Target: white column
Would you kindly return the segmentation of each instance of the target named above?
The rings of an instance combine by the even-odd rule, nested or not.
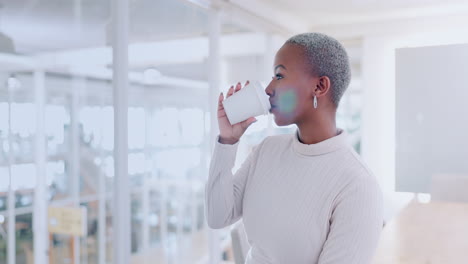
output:
[[[217,120],[217,104],[221,86],[220,76],[221,60],[220,44],[221,30],[221,15],[219,11],[211,11],[210,16],[209,43],[209,81],[210,87],[209,98],[210,102],[209,103],[211,116],[210,120],[211,126],[209,141],[210,139],[210,153],[212,153],[216,136],[218,135],[219,131]],[[221,253],[219,231],[209,229],[209,264],[216,264],[220,262],[221,258]]]
[[[80,92],[84,87],[83,79],[77,77],[72,78],[73,84],[73,90],[71,95],[72,97],[70,116],[71,124],[70,136],[71,140],[71,153],[69,161],[71,169],[71,197],[73,201],[73,206],[79,207],[80,203],[80,145],[79,116],[79,102]],[[74,236],[74,263],[78,264],[80,261],[81,252],[80,251],[80,236]]]
[[[211,139],[211,113],[210,109],[211,105],[209,101],[208,95],[203,107],[204,115],[204,135],[203,154],[201,157],[201,164],[203,165],[203,169],[204,177],[201,178],[206,182],[207,177],[209,172],[209,162],[211,151],[212,140]],[[208,237],[210,231],[206,219],[204,219],[202,229],[204,233]],[[204,200],[203,198],[203,203],[204,207],[206,206]]]
[[[130,202],[128,167],[128,141],[127,137],[128,131],[128,103],[127,99],[128,95],[128,0],[117,0],[113,2],[112,14],[113,28],[112,40],[113,46],[113,56],[114,118],[114,157],[115,179],[114,189],[113,224],[114,235],[113,240],[113,263],[120,264],[126,264],[130,263],[131,244]]]
[[[34,264],[48,264],[48,247],[49,241],[48,237],[47,216],[47,198],[46,175],[46,151],[45,128],[45,73],[42,71],[35,71],[34,76],[35,102],[36,110],[36,118],[37,126],[36,128],[35,143],[36,183],[34,197],[33,222],[34,242]]]
[[[267,83],[268,83],[273,79],[271,78],[274,74],[273,69],[274,65],[274,61],[277,49],[276,48],[273,42],[274,38],[272,34],[265,33],[265,41],[263,44],[265,47],[265,51],[263,55],[263,63],[261,71],[260,69],[261,77],[260,75],[261,80],[259,81],[263,81]]]
[[[73,11],[74,19],[74,28],[76,35],[76,36],[81,37],[82,31],[82,5],[81,0],[75,0],[73,1],[74,5]]]
[[[186,206],[185,187],[186,186],[178,186],[178,189],[176,193],[177,201],[177,207],[176,211],[177,221],[176,233],[178,248],[180,245],[180,243],[183,237],[183,219],[185,211]]]
[[[150,237],[149,217],[150,213],[150,191],[151,189],[149,185],[149,176],[145,175],[142,188],[142,228],[141,226],[142,230],[141,229],[142,235],[142,251],[145,252],[149,249]]]
[[[148,186],[148,180],[146,175],[143,182],[142,191],[142,224],[141,228],[142,236],[142,249],[141,247],[142,252],[146,252],[149,248],[149,243],[150,239],[149,234],[150,231],[148,219],[149,217],[149,198],[150,186]]]
[[[149,160],[150,154],[149,142],[150,132],[150,126],[151,118],[150,120],[151,112],[148,105],[146,105],[144,110],[145,114],[145,175],[143,180],[142,193],[142,224],[141,228],[142,236],[142,251],[146,252],[149,248],[150,237],[149,236],[150,232],[149,221],[148,222],[150,209],[149,202],[149,194],[151,189],[150,186],[151,170],[147,170],[150,166],[151,161]]]
[[[394,59],[395,50],[392,46],[390,37],[378,36],[373,36],[364,38],[363,47],[362,74],[363,99],[362,118],[362,139],[361,152],[363,157],[371,169],[377,177],[382,187],[386,191],[394,191],[395,170],[394,166],[395,160],[395,72],[395,57]]]
[[[386,221],[393,217],[399,209],[403,207],[414,195],[403,193],[399,193],[395,192],[395,103],[395,48],[401,46],[401,37],[389,36],[369,36],[364,38],[363,45],[362,74],[363,100],[361,134],[362,132],[361,154],[363,158],[377,178],[384,193],[384,218]]]
[[[15,192],[13,188],[13,183],[12,172],[11,168],[14,162],[14,155],[12,150],[11,119],[11,106],[13,93],[15,87],[8,85],[8,148],[8,163],[9,179],[8,200],[8,204],[7,208],[8,212],[8,233],[7,231],[8,237],[8,250],[7,254],[8,258],[8,264],[16,264],[16,234],[15,225],[16,221],[15,214]]]
[[[99,196],[98,194],[99,200],[98,225],[98,264],[106,264],[106,242],[107,238],[106,233],[107,226],[106,221],[106,203],[107,199],[106,188],[106,176],[102,169],[99,172]],[[103,126],[101,122],[101,125],[99,135],[99,153],[101,161],[101,165],[104,161],[104,153],[102,145],[103,139]],[[103,108],[105,104],[105,98],[106,94],[104,90],[101,94],[101,114]]]
[[[159,182],[161,183],[160,188],[160,194],[161,192],[160,199],[160,217],[161,239],[161,243],[164,249],[166,254],[167,254],[169,249],[168,230],[168,225],[167,204],[167,192],[168,188],[167,183],[165,179],[159,179],[158,183]]]
[[[199,181],[193,179],[191,180],[193,184],[191,186],[189,196],[190,194],[189,205],[190,203],[191,221],[191,233],[192,237],[196,232],[197,230],[198,210],[198,206],[197,208],[198,203],[195,189],[193,185],[197,183]]]
[[[271,82],[272,78],[271,78],[274,74],[273,69],[275,56],[278,48],[273,41],[278,38],[270,34],[266,34],[265,41],[264,46],[265,44],[265,52],[263,56],[262,76],[260,76],[267,86]],[[274,131],[273,122],[274,122],[273,115],[270,114],[266,117],[268,118],[267,129],[267,136],[273,135]]]

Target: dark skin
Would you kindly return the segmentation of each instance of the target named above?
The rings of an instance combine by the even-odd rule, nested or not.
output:
[[[275,76],[264,91],[269,95],[275,122],[278,126],[286,126],[292,124],[296,124],[299,131],[299,140],[305,144],[315,144],[337,135],[336,120],[336,112],[337,108],[331,99],[331,84],[330,79],[326,76],[319,76],[314,73],[310,65],[306,64],[304,49],[300,46],[292,44],[284,44],[276,54],[274,65],[274,70]],[[314,95],[317,97],[318,107],[314,108]]]
[[[305,144],[315,144],[337,135],[336,120],[336,112],[337,108],[331,99],[331,83],[329,77],[325,76],[319,76],[313,72],[310,65],[306,63],[304,50],[301,46],[290,44],[285,44],[280,48],[275,57],[274,73],[275,75],[270,83],[265,90],[269,97],[272,108],[270,111],[274,116],[275,123],[279,126],[284,126],[295,124],[298,126],[299,134],[299,141]],[[256,119],[252,117],[238,124],[231,125],[227,119],[223,105],[224,95],[220,94],[218,101],[218,123],[220,131],[219,142],[225,144],[233,144],[237,143],[246,130]],[[242,88],[240,82],[235,86],[231,86],[226,96],[226,99]],[[314,108],[313,100],[316,95],[319,107]]]

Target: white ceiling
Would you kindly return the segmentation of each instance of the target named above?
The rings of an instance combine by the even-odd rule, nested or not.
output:
[[[366,12],[374,12],[378,13],[384,11],[393,11],[408,8],[424,8],[433,5],[445,5],[451,3],[466,3],[466,0],[393,0],[389,1],[379,0],[329,0],[325,1],[315,0],[297,0],[293,1],[287,0],[261,0],[267,3],[280,7],[280,6],[287,7],[287,11],[293,13],[306,17],[307,15],[311,15],[315,13],[353,13],[360,14]]]
[[[111,11],[111,0],[0,0],[3,7],[0,11],[0,30],[13,38],[18,53],[33,54],[41,52],[105,46]],[[278,26],[285,25],[298,31],[313,30],[320,26],[335,24],[345,24],[395,19],[458,14],[468,14],[468,0],[393,0],[389,1],[377,0],[225,0],[210,0],[229,4],[226,6],[238,6],[244,11]],[[193,37],[207,34],[209,23],[207,11],[189,3],[199,0],[130,0],[130,42],[142,42]],[[225,33],[250,31],[245,25],[235,24],[235,19],[224,23],[222,30]]]
[[[0,31],[13,38],[18,53],[26,54],[67,49],[86,48],[106,45],[106,36],[109,29],[109,23],[111,15],[111,0],[4,0],[0,12]],[[129,29],[131,42],[143,42],[181,38],[194,37],[207,34],[209,22],[206,11],[183,0],[130,0],[130,22]],[[222,30],[227,33],[236,32],[243,32],[248,31],[240,26],[224,23]]]
[[[280,22],[282,24],[288,23],[301,24],[306,24],[308,29],[311,29],[334,24],[346,24],[362,22],[369,22],[369,23],[386,20],[389,21],[399,19],[454,15],[465,15],[468,17],[468,0],[393,0],[389,1],[379,0],[281,0],[231,0],[230,2],[237,4],[246,9],[253,8],[257,14],[261,14],[265,18]]]
[[[224,8],[224,21],[222,27],[222,33],[235,33],[259,30],[254,24],[262,25],[268,31],[287,32],[320,31],[324,29],[333,35],[332,29],[339,28],[340,31],[352,31],[364,23],[375,32],[385,27],[375,22],[384,21],[397,30],[405,26],[401,19],[439,17],[432,25],[439,25],[451,15],[466,16],[468,24],[468,0],[326,0],[212,0]],[[18,54],[41,54],[65,50],[69,53],[73,50],[106,46],[110,22],[112,0],[0,0],[0,31],[13,38]],[[130,0],[130,41],[134,43],[173,39],[192,38],[207,35],[209,28],[208,11],[189,2],[210,0]],[[157,69],[167,76],[196,80],[207,80],[207,61],[185,61],[188,55],[198,53],[197,47],[185,45],[179,57],[184,56],[184,62],[179,61],[157,64]],[[360,42],[352,46],[349,41],[359,39],[354,32],[341,39],[349,50],[360,46]],[[431,30],[435,28],[426,26],[425,21],[412,28]],[[85,60],[94,52],[82,52],[79,58]],[[139,65],[131,69],[140,71],[151,65]],[[360,58],[359,48],[356,53],[353,58]],[[238,10],[229,14],[226,9]],[[458,19],[454,23],[445,25],[460,24]],[[237,47],[231,40],[229,43]]]
[[[96,46],[105,42],[104,28],[110,15],[110,2],[101,0],[95,1],[84,1],[80,7],[82,16],[81,22],[82,34],[77,34],[78,28],[75,23],[75,9],[72,1],[50,0],[9,0],[2,3],[3,8],[0,11],[0,20],[1,18],[0,30],[13,38],[18,53],[34,53],[54,49],[61,49]]]

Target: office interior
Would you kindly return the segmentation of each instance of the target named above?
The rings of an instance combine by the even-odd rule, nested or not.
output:
[[[374,263],[467,263],[467,258],[456,252],[467,249],[468,238],[457,237],[463,230],[444,229],[436,235],[446,243],[448,252],[441,248],[432,252],[425,250],[428,233],[444,225],[466,228],[468,213],[466,152],[452,152],[449,165],[460,169],[433,172],[440,176],[407,174],[401,169],[397,141],[401,139],[398,106],[397,55],[398,49],[460,45],[468,43],[468,2],[456,0],[333,1],[281,0],[68,0],[5,0],[0,2],[0,264],[29,263],[42,264],[171,263],[242,263],[246,249],[232,238],[232,227],[214,231],[207,226],[204,214],[204,193],[214,141],[218,134],[216,111],[218,95],[239,81],[258,80],[266,87],[273,75],[273,61],[276,52],[290,36],[305,32],[319,32],[332,36],[341,42],[348,53],[352,70],[352,79],[337,111],[337,125],[348,133],[350,143],[376,176],[384,195],[384,229]],[[248,129],[240,142],[235,169],[239,167],[255,145],[268,136],[296,132],[295,125],[280,127],[274,123],[272,115],[263,115]],[[460,115],[452,120],[444,135],[421,135],[430,146],[432,140],[447,140],[468,115]],[[419,221],[434,223],[409,239],[400,233],[421,225]],[[451,102],[436,100],[439,92],[431,92],[435,107],[443,107]],[[57,219],[70,222],[55,231],[51,227]],[[457,97],[451,86],[439,91]],[[429,116],[420,113],[414,120],[430,120]],[[426,212],[431,219],[418,219]],[[460,222],[447,224],[447,219]],[[465,53],[459,60],[468,60]]]

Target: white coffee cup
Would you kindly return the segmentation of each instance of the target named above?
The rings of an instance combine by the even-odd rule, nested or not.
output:
[[[228,98],[223,101],[223,105],[228,119],[231,125],[247,120],[250,117],[255,117],[261,115],[267,115],[271,107],[268,97],[259,81],[251,81],[247,86],[243,87],[240,91],[236,92]]]

